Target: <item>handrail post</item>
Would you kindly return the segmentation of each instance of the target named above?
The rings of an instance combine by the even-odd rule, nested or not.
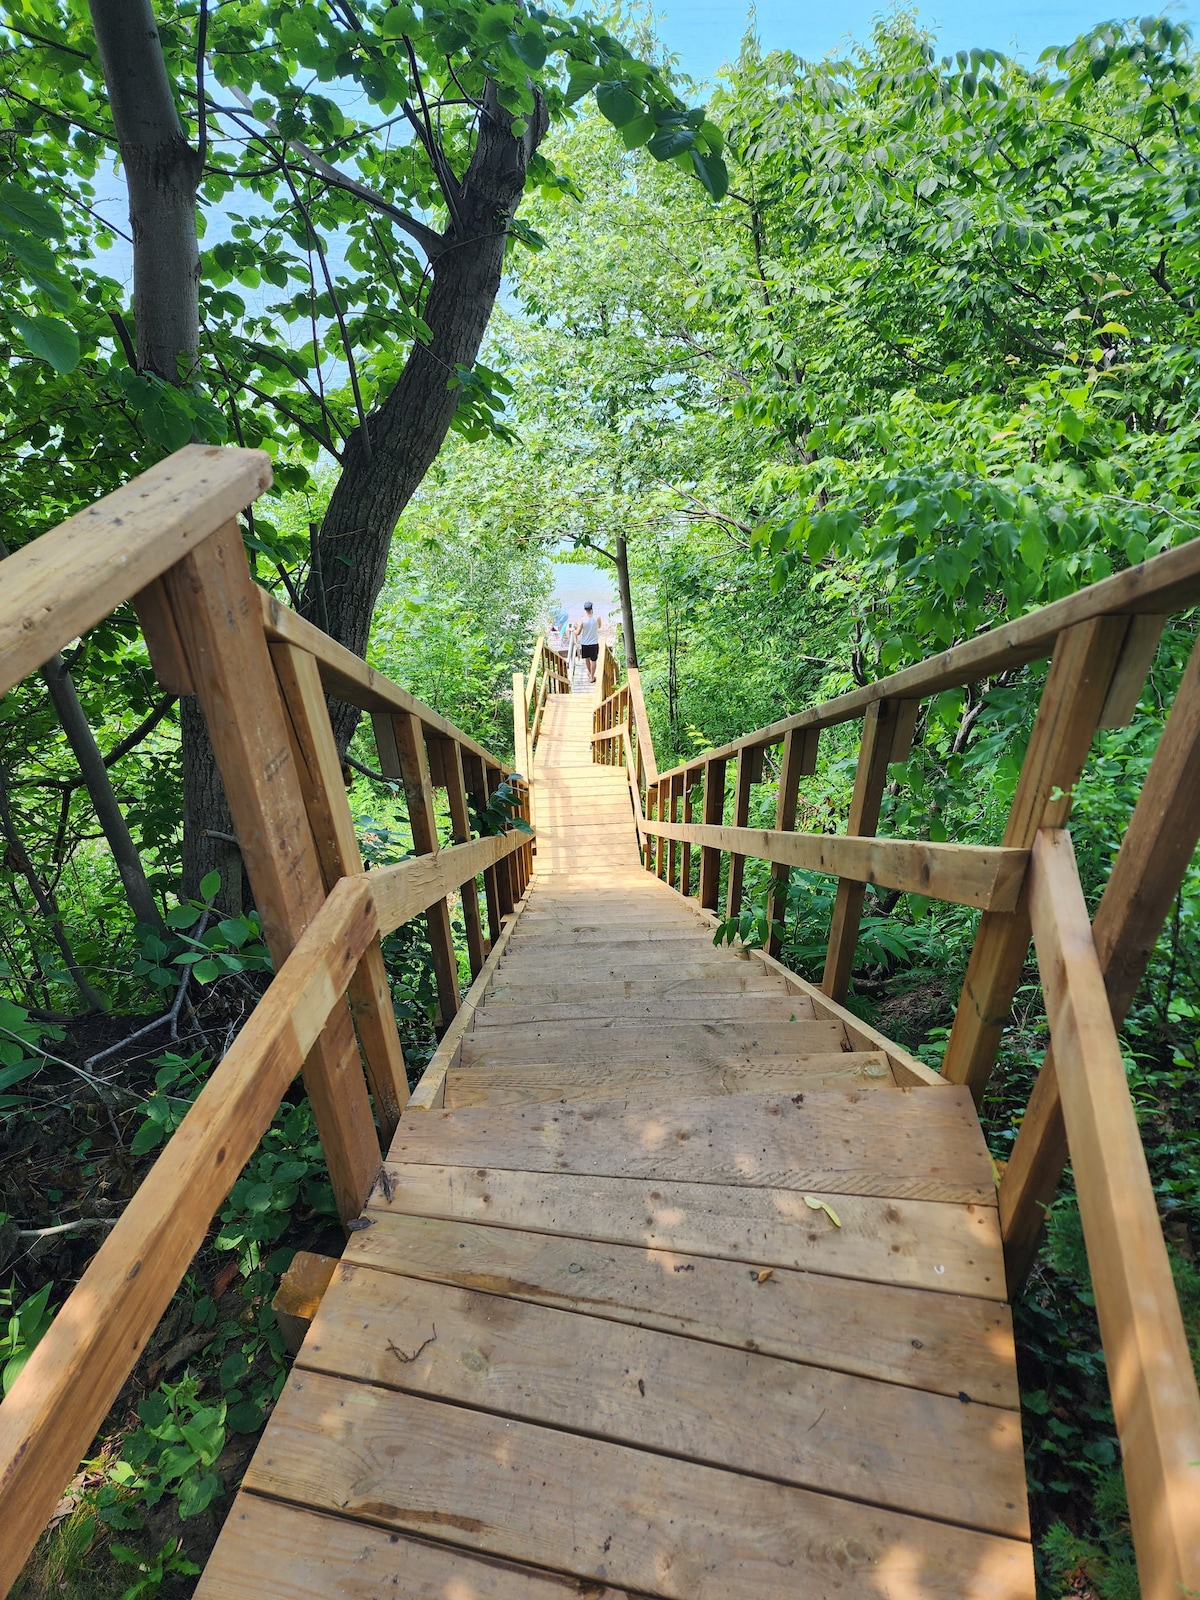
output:
[[[381,769],[385,776],[400,778],[404,789],[414,850],[419,855],[436,854],[440,848],[436,822],[433,788],[423,727],[416,714],[377,714],[374,718]],[[447,1027],[460,1006],[457,957],[451,931],[448,902],[443,897],[428,908],[427,924],[439,999],[439,1028]]]
[[[748,824],[752,786],[761,776],[763,753],[761,748],[743,746],[738,752],[735,782],[733,827],[745,828]],[[728,920],[740,915],[744,875],[745,855],[731,852],[727,879],[726,916]]]
[[[720,826],[723,822],[725,793],[726,763],[725,759],[709,759],[705,761],[704,774],[703,824]],[[720,851],[716,847],[702,846],[701,853],[699,900],[702,907],[715,913],[719,906]]]
[[[796,824],[800,778],[816,774],[819,739],[819,729],[790,729],[784,740],[778,789],[775,826],[777,831],[793,831]],[[782,947],[782,925],[786,917],[790,872],[786,866],[778,866],[773,871],[767,905],[768,937],[767,950],[770,955],[778,956]]]
[[[873,702],[866,713],[847,830],[850,835],[873,835],[878,824],[889,763],[907,757],[919,708],[919,700],[882,700]],[[847,994],[857,943],[866,884],[840,878],[836,897],[821,988],[829,997],[840,1002]]]
[[[1003,839],[1005,846],[1030,849],[1040,826],[1063,826],[1069,816],[1072,790],[1083,767],[1104,706],[1129,623],[1125,616],[1100,616],[1064,630],[1057,639]],[[1013,913],[984,913],[979,925],[941,1069],[950,1082],[969,1085],[977,1105],[982,1099],[1027,954],[1030,937],[1029,913],[1024,897]]]
[[[326,899],[320,865],[303,798],[287,714],[274,673],[239,527],[230,521],[164,575],[164,586],[188,669],[207,724],[266,939],[278,969]],[[330,1012],[328,1023],[304,1067],[305,1080],[342,1219],[358,1216],[378,1170],[379,1145],[348,1005],[344,998]]]

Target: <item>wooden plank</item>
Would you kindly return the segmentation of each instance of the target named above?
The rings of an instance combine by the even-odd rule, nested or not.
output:
[[[377,925],[369,889],[360,881],[339,886],[323,904],[161,1154],[135,1192],[0,1406],[0,1592],[7,1593],[206,1235],[212,1219],[273,1118],[285,1090],[311,1052]]]
[[[155,579],[131,598],[147,647],[154,673],[160,685],[169,692],[178,695],[189,695],[195,692],[170,603],[161,580]]]
[[[740,832],[747,829],[754,770],[753,752],[744,750],[738,753],[734,791],[732,829]],[[728,868],[726,898],[726,918],[730,919],[739,915],[741,910],[745,858],[743,854],[731,851]]]
[[[245,1480],[247,1489],[558,1570],[673,1600],[759,1600],[788,1572],[788,1588],[816,1593],[841,1579],[849,1562],[862,1567],[899,1561],[901,1571],[920,1570],[923,1600],[1033,1600],[1032,1549],[1023,1542],[940,1524],[688,1462],[311,1372],[295,1372],[281,1396]]]
[[[1165,1600],[1200,1589],[1200,1399],[1144,1152],[1069,837],[1064,829],[1047,829],[1034,842],[1030,884],[1030,910],[1066,1126],[1122,1456],[1141,1590],[1145,1600]]]
[[[674,1096],[726,1095],[831,1088],[885,1088],[895,1086],[891,1069],[882,1053],[834,1052],[793,1061],[742,1062],[719,1066],[691,1062],[660,1065],[640,1059],[632,1062],[611,1061],[599,1066],[566,1066],[556,1063],[523,1063],[517,1067],[477,1067],[448,1071],[443,1105],[449,1108],[547,1103],[562,1099],[582,1102],[619,1099],[626,1104],[660,1104]]]
[[[726,766],[725,761],[715,760],[706,763],[704,768],[703,821],[706,826],[720,826],[723,821]],[[700,878],[698,898],[700,905],[715,912],[718,908],[719,896],[720,852],[712,847],[705,847],[701,852]]]
[[[763,1020],[785,1021],[814,1018],[813,1007],[806,997],[791,998],[781,992],[774,995],[728,993],[714,996],[687,994],[669,999],[660,995],[634,1000],[621,999],[611,995],[599,1000],[566,1000],[559,1002],[528,1003],[523,1006],[486,1006],[476,1015],[475,1032],[480,1035],[526,1026],[576,1020],[586,1021],[610,1019],[619,1025],[643,1018],[649,1022]]]
[[[795,830],[800,777],[815,775],[818,750],[819,730],[791,732],[784,738],[780,775],[778,783],[775,831],[789,833]],[[769,934],[767,946],[768,953],[777,956],[782,946],[782,926],[786,913],[790,872],[786,866],[780,866],[772,876],[767,907]]]
[[[466,781],[461,751],[456,743],[445,741],[442,754],[453,834],[456,843],[465,843],[471,840],[471,824],[468,806]],[[473,874],[460,887],[460,891],[470,971],[473,979],[477,977],[486,959],[476,880]]]
[[[1132,617],[1098,723],[1100,729],[1128,726],[1136,712],[1145,682],[1155,657],[1160,639],[1169,617],[1147,613]]]
[[[1174,614],[1200,602],[1200,544],[1193,540],[1053,603],[880,680],[745,735],[686,764],[685,770],[695,770],[703,760],[733,760],[744,744],[764,748],[778,744],[794,729],[831,727],[863,715],[867,707],[879,700],[928,698],[950,688],[959,687],[1052,655],[1060,633],[1100,617]]]
[[[733,859],[747,856],[839,876],[977,908],[1011,910],[1016,906],[1028,861],[1028,850],[899,839],[772,831],[729,826],[714,827],[651,822],[648,830],[666,839],[689,837],[693,843],[739,852]]]
[[[1071,795],[1087,756],[1128,627],[1128,618],[1102,616],[1064,632],[1055,648],[1002,842],[1008,848],[1029,849],[1040,826],[1062,826],[1069,816]],[[1024,896],[1012,913],[987,912],[981,917],[941,1069],[948,1081],[969,1084],[978,1104],[982,1099],[1029,947],[1031,926]]]
[[[4,565],[4,604],[0,617],[0,693],[4,693],[158,577],[255,500],[272,482],[270,459],[263,451],[188,445],[9,556]]]
[[[1094,918],[1093,935],[1115,1024],[1120,1027],[1138,989],[1159,934],[1200,837],[1200,643],[1193,650]],[[1039,1075],[1001,1183],[1000,1203],[1010,1284],[1022,1282],[1035,1254],[1047,1206],[1054,1197],[1068,1153],[1051,1050]]]
[[[873,835],[878,823],[889,763],[906,755],[919,707],[916,701],[883,700],[873,703],[866,712],[847,829],[847,835]],[[842,877],[838,884],[821,987],[835,1002],[845,999],[852,970],[865,891],[865,880]]]
[[[681,860],[680,891],[686,898],[691,896],[692,862],[692,845],[685,839],[682,849]],[[683,795],[683,822],[686,827],[692,826],[694,819],[694,786],[688,784],[684,780]]]
[[[519,1062],[523,1060],[561,1060],[595,1065],[613,1057],[653,1056],[663,1061],[682,1060],[712,1061],[824,1054],[840,1050],[846,1043],[844,1031],[837,1022],[804,1020],[736,1022],[627,1022],[617,1019],[592,1019],[584,1029],[571,1022],[526,1025],[509,1031],[501,1028],[473,1032],[463,1043],[462,1064]]]
[[[639,759],[643,767],[646,784],[654,784],[659,777],[654,751],[653,741],[641,681],[639,668],[630,666],[626,669],[629,692],[629,700],[633,713]]]
[[[316,657],[323,687],[328,695],[375,715],[416,715],[429,733],[454,740],[465,752],[499,766],[495,757],[444,717],[367,665],[367,663],[263,590],[256,591],[268,640],[295,645]]]
[[[403,784],[414,850],[418,856],[437,855],[440,849],[423,726],[418,716],[409,712],[373,718],[382,773],[388,777],[399,777]],[[448,1026],[460,1004],[457,958],[451,931],[448,903],[443,895],[427,905],[427,924],[438,994],[441,1027]]]
[[[501,1562],[438,1543],[409,1538],[363,1522],[352,1522],[247,1493],[238,1493],[196,1589],[196,1600],[299,1600],[363,1600],[393,1592],[402,1573],[404,1600],[580,1600],[580,1588],[573,1579]],[[602,1584],[589,1589],[587,1600],[630,1600],[626,1593]]]
[[[991,1165],[969,1095],[950,1088],[936,1096],[898,1088],[887,1095],[826,1090],[792,1096],[732,1096],[720,1101],[679,1099],[652,1112],[606,1104],[433,1112],[419,1119],[402,1118],[389,1160],[661,1179],[788,1189],[826,1189],[844,1193],[996,1204]]]
[[[296,764],[301,777],[304,800],[327,892],[343,877],[363,872],[363,864],[315,659],[292,644],[270,645],[270,654],[292,726]],[[350,983],[348,997],[366,1068],[383,1148],[389,1145],[408,1094],[407,1071],[396,1022],[394,1006],[379,938],[367,949]]]
[[[811,1309],[815,1315],[832,1282],[850,1280],[1002,1304],[1005,1294],[999,1227],[995,1206],[848,1195],[818,1190],[794,1191],[649,1178],[640,1179],[437,1164],[388,1164],[390,1196],[377,1187],[370,1199],[370,1215],[430,1218],[497,1231],[504,1239],[478,1245],[477,1263],[512,1247],[514,1232],[565,1236],[580,1250],[582,1240],[594,1240],[601,1257],[616,1246],[749,1265],[802,1271],[813,1276]],[[689,1326],[711,1325],[722,1298],[702,1304],[692,1286],[681,1300],[661,1260],[646,1261],[647,1283],[660,1285],[648,1302],[690,1320]],[[841,1348],[838,1321],[819,1334],[808,1317],[778,1325],[790,1342],[769,1347],[811,1361],[813,1348]],[[592,1261],[593,1256],[558,1252],[563,1290],[575,1294],[594,1314],[607,1314],[609,1279],[589,1277],[570,1286],[569,1260]],[[471,1259],[464,1238],[437,1230],[436,1276],[455,1273]],[[353,1234],[345,1257],[379,1264],[385,1236],[367,1229]],[[962,1354],[954,1360],[1008,1360],[1011,1343]],[[831,1202],[842,1226],[807,1205],[804,1194]],[[504,1268],[503,1293],[517,1293],[525,1275]],[[393,1270],[428,1273],[412,1265],[412,1244],[405,1243],[403,1262],[393,1258]],[[848,1317],[845,1337],[854,1343],[852,1331],[868,1313]],[[844,1309],[849,1303],[841,1297],[827,1304]],[[969,1389],[979,1399],[994,1391]],[[867,1321],[872,1336],[883,1329]]]
[[[305,811],[299,772],[293,755],[291,727],[269,655],[240,532],[231,522],[170,569],[163,579],[210,736],[268,947],[278,969],[324,902],[325,891],[313,834]],[[357,1216],[374,1176],[379,1147],[348,1005],[340,1003],[330,1014],[326,1030],[305,1067],[304,1078],[342,1220]]]
[[[559,982],[556,974],[519,978],[499,977],[488,993],[488,1012],[501,1012],[509,1006],[526,1006],[530,1000],[530,989],[536,987],[543,1004],[567,1003],[575,999],[586,1002],[611,998],[636,1002],[658,996],[706,998],[722,994],[758,994],[773,997],[787,992],[774,977],[747,971],[745,964],[724,963],[724,968],[706,969],[699,975],[689,972],[678,974],[674,967],[664,968],[660,977],[645,979],[614,979],[593,983]]]
[[[409,1106],[414,1110],[440,1108],[444,1102],[446,1076],[449,1070],[458,1061],[462,1041],[474,1021],[477,1009],[488,989],[519,914],[519,907],[517,914],[507,921],[482,969],[470,987],[456,1016],[443,1036],[414,1091]]]
[[[432,904],[440,902],[462,881],[508,859],[521,848],[522,837],[514,832],[475,840],[468,844],[447,847],[434,854],[410,858],[395,864],[374,869],[368,874],[379,908],[380,928],[385,934],[416,916]]]
[[[322,1304],[299,1362],[300,1367],[615,1442],[1018,1538],[1029,1537],[1020,1414],[749,1351],[470,1290],[356,1267],[344,1269]]]

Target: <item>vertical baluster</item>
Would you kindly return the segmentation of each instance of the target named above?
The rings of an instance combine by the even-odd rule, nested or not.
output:
[[[726,762],[724,758],[706,760],[704,770],[703,820],[705,825],[722,826],[724,817]],[[720,851],[716,847],[704,846],[701,851],[699,898],[702,908],[717,912],[719,905]]]
[[[796,825],[800,777],[815,775],[819,740],[819,729],[792,729],[785,737],[782,754],[775,824],[778,831],[793,831]],[[782,942],[780,929],[786,917],[790,872],[787,867],[776,865],[773,870],[767,912],[769,930],[768,953],[778,957]]]

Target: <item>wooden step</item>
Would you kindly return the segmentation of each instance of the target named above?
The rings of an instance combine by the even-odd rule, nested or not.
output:
[[[463,1063],[531,1060],[599,1063],[616,1057],[687,1061],[762,1060],[769,1057],[826,1054],[850,1047],[842,1023],[835,1021],[693,1022],[683,1021],[626,1022],[591,1019],[584,1028],[569,1022],[528,1025],[508,1031],[501,1029],[469,1035],[463,1042]]]
[[[476,1065],[450,1069],[446,1082],[444,1108],[548,1103],[559,1100],[590,1101],[619,1099],[626,1104],[661,1103],[666,1095],[690,1097],[792,1091],[822,1088],[895,1087],[895,1078],[883,1053],[838,1052],[783,1061],[724,1065],[648,1063],[641,1059],[630,1062],[608,1062],[592,1067],[567,1067],[554,1063],[523,1063],[518,1067]]]
[[[1003,1302],[1005,1285],[998,1215],[994,1201],[964,1203],[839,1193],[807,1185],[802,1192],[730,1183],[512,1169],[499,1164],[464,1167],[442,1162],[398,1164],[388,1157],[388,1184],[377,1186],[368,1201],[371,1214],[406,1214],[589,1239],[644,1249],[746,1262],[759,1269],[785,1267],[823,1275]],[[375,1234],[366,1229],[349,1240],[345,1259],[369,1259]],[[485,1116],[500,1122],[512,1113],[453,1112],[454,1119]],[[828,1201],[838,1220],[809,1205],[808,1200]],[[797,1336],[811,1337],[811,1330],[797,1323]],[[591,1291],[581,1282],[576,1290],[586,1298]]]
[[[714,996],[698,995],[650,998],[639,1000],[615,999],[548,1002],[539,997],[524,1005],[491,1006],[490,999],[475,1013],[474,1032],[575,1020],[586,1022],[597,1020],[631,1024],[637,1021],[694,1021],[816,1020],[813,1005],[808,996],[799,996],[734,993]]]
[[[792,1095],[744,1095],[715,1100],[673,1099],[656,1107],[628,1109],[608,1104],[426,1112],[403,1114],[388,1159],[465,1166],[501,1165],[522,1170],[687,1180],[791,1190],[827,1190],[850,1194],[936,1199],[996,1206],[995,1181],[969,1090],[948,1085],[937,1089],[897,1090],[891,1093],[822,1090]]]
[[[1029,1536],[1019,1413],[745,1350],[566,1310],[357,1267],[345,1268],[325,1296],[297,1366],[614,1442],[1019,1538]]]
[[[557,982],[553,975],[522,983],[499,978],[487,992],[485,1005],[490,1009],[528,1006],[532,988],[544,1004],[605,1000],[630,1001],[691,996],[698,1000],[720,995],[757,994],[767,997],[779,997],[791,994],[781,979],[768,975],[756,975],[743,967],[712,968],[699,975],[677,975],[674,969],[666,969],[660,978],[646,980],[632,979],[613,979],[596,983]]]

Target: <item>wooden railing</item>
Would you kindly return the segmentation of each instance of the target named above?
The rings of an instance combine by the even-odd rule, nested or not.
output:
[[[294,1076],[302,1071],[340,1213],[347,1222],[361,1212],[408,1096],[406,1070],[379,940],[400,925],[427,913],[443,1025],[449,1025],[461,1002],[447,896],[460,893],[471,972],[478,974],[530,876],[528,835],[512,829],[472,840],[468,798],[483,809],[509,768],[475,741],[253,585],[236,516],[270,484],[270,461],[261,452],[190,446],[6,560],[0,590],[0,692],[5,692],[130,597],[137,608],[157,676],[168,691],[196,696],[207,722],[241,853],[277,973],[270,987],[66,1301],[0,1407],[0,1594],[6,1594],[208,1232],[213,1218],[266,1130]],[[371,713],[382,771],[403,785],[416,855],[398,864],[364,872],[325,700],[327,694]],[[446,789],[452,845],[439,845],[436,788]],[[476,880],[482,873],[489,935],[483,931]]]
[[[773,863],[767,915],[775,950],[792,867],[833,875],[838,881],[821,989],[833,1005],[847,994],[867,883],[981,908],[981,916],[939,1081],[969,1085],[977,1101],[983,1097],[1032,938],[1049,1019],[1050,1045],[998,1188],[1010,1290],[1022,1281],[1068,1158],[1073,1167],[1119,1435],[1143,1600],[1177,1600],[1200,1591],[1200,1399],[1116,1031],[1130,1004],[1200,836],[1200,642],[1193,650],[1094,920],[1089,921],[1067,827],[1073,792],[1097,729],[1131,722],[1166,618],[1200,602],[1200,539],[882,680],[764,727],[663,774],[656,774],[637,680],[606,691],[596,711],[595,759],[627,764],[647,869],[697,902],[713,925],[741,909],[745,858]],[[906,759],[924,699],[1046,657],[1051,659],[1002,841],[997,847],[876,838],[889,765]],[[801,780],[815,774],[820,731],[857,718],[863,725],[847,830],[842,836],[794,832]],[[774,830],[748,827],[752,787],[762,779],[766,750],[781,746]],[[731,817],[726,817],[727,768],[735,762]],[[722,856],[729,857],[723,907],[720,895]]]
[[[514,731],[514,758],[523,776],[528,780],[532,777],[534,753],[548,696],[553,693],[570,693],[569,664],[559,653],[547,646],[543,635],[539,635],[534,648],[528,673],[514,673],[513,682]]]

